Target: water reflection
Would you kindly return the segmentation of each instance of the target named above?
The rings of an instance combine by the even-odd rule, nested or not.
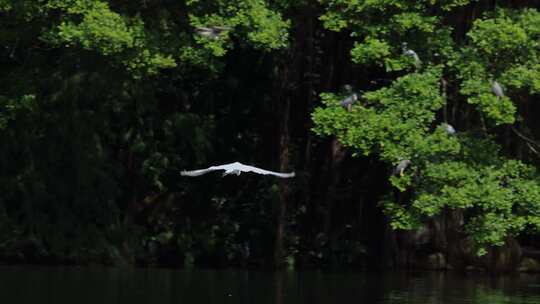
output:
[[[493,278],[487,276],[432,273],[369,274],[365,273],[325,273],[320,271],[300,272],[264,272],[260,271],[204,270],[185,271],[158,269],[71,268],[20,267],[0,267],[0,293],[3,303],[53,303],[57,304],[72,303],[128,303],[132,304],[149,303],[267,303],[277,304],[300,303],[324,304],[333,303],[379,303],[383,304],[398,303],[443,303],[447,304],[468,303],[540,303],[540,277],[531,275],[508,276]]]

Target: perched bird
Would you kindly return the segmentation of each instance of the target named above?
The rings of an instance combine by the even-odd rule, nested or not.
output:
[[[393,174],[403,176],[403,173],[406,168],[412,163],[409,159],[404,159],[398,163],[394,169]]]
[[[295,172],[287,173],[282,173],[270,171],[262,169],[252,166],[242,164],[238,162],[217,166],[212,166],[208,168],[204,169],[188,171],[182,171],[179,173],[183,176],[189,176],[193,177],[202,175],[211,172],[220,170],[224,170],[223,176],[231,174],[239,175],[243,172],[251,172],[264,175],[272,175],[283,178],[290,178],[295,176]]]
[[[440,80],[441,87],[441,91],[443,96],[446,96],[447,89],[448,85],[448,83],[445,79],[441,77]]]
[[[348,92],[346,93],[351,93],[353,90],[353,86],[349,84],[344,84],[343,87],[343,91]]]
[[[406,42],[403,42],[402,45],[402,51],[403,55],[412,57],[414,59],[414,63],[416,68],[420,68],[422,64],[422,63],[417,53],[413,50],[408,48],[408,46]]]
[[[493,94],[500,98],[504,97],[504,92],[502,88],[498,82],[496,81],[492,81],[491,84],[492,85],[491,88]]]
[[[349,111],[351,111],[352,105],[352,104],[358,100],[358,95],[355,93],[353,93],[353,94],[344,99],[340,101],[340,105],[345,108]]]
[[[250,246],[248,241],[244,241],[240,246],[240,253],[244,261],[250,258]]]
[[[196,33],[204,37],[206,37],[212,39],[218,39],[220,35],[224,32],[229,30],[230,28],[231,27],[223,26],[216,26],[204,27],[200,26],[195,28]]]
[[[445,130],[448,134],[452,135],[456,133],[456,131],[453,126],[447,123],[445,123],[444,126]]]

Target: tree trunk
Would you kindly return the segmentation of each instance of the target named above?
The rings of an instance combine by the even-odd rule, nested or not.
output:
[[[279,200],[276,215],[276,228],[274,254],[274,265],[278,267],[282,266],[284,261],[283,258],[285,254],[283,242],[286,222],[286,216],[288,193],[289,193],[288,180],[282,178],[279,183]],[[281,101],[282,115],[280,122],[279,151],[279,167],[281,172],[286,172],[289,168],[289,129],[288,125],[289,121],[290,106],[290,102],[289,98],[284,98],[286,99]]]
[[[325,205],[326,212],[324,216],[324,231],[327,236],[332,240],[333,239],[331,231],[332,229],[332,210],[334,206],[336,198],[336,190],[340,181],[341,173],[341,165],[345,157],[345,151],[343,147],[335,137],[331,144],[331,149],[329,169],[328,175],[329,177],[329,183]]]
[[[290,98],[286,92],[287,85],[289,81],[289,62],[285,62],[278,67],[275,89],[274,88],[275,95],[274,99],[275,103],[278,136],[278,153],[279,169],[282,173],[288,171],[289,163],[289,125],[290,103]],[[289,190],[287,179],[280,179],[278,189],[278,200],[275,212],[275,234],[273,258],[274,267],[279,268],[284,264],[284,258],[285,254],[284,247],[284,240],[286,220],[287,199]]]

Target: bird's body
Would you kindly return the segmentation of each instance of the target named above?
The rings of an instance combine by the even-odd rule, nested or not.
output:
[[[446,99],[448,83],[444,78],[440,78],[441,89],[441,93],[444,98]]]
[[[410,49],[409,50],[407,44],[405,41],[402,45],[402,51],[403,55],[412,57],[414,59],[414,63],[416,68],[420,68],[422,64],[422,63],[418,55],[414,50]]]
[[[231,28],[224,26],[217,26],[205,27],[199,26],[201,27],[196,27],[195,30],[199,35],[212,39],[218,39],[221,34]]]
[[[448,82],[446,81],[447,80],[441,77],[440,80],[441,87],[443,91],[446,91],[448,84]]]
[[[419,58],[419,57],[415,51],[410,49],[406,50],[403,54],[406,56],[410,56],[416,58],[420,59]]]
[[[349,111],[351,110],[352,104],[358,100],[358,95],[355,93],[353,93],[353,94],[344,99],[340,101],[340,105],[345,108]]]
[[[394,170],[393,174],[403,176],[403,173],[406,168],[412,163],[409,159],[406,159],[399,162],[394,169]]]
[[[240,252],[243,259],[246,260],[250,258],[250,246],[248,241],[244,241],[240,246]]]
[[[498,82],[496,81],[492,81],[491,85],[492,83],[491,89],[493,94],[500,98],[504,97],[504,92],[502,88]]]
[[[453,126],[447,123],[445,123],[444,126],[445,130],[448,134],[452,135],[456,133],[456,131]]]
[[[208,168],[204,169],[188,171],[181,171],[181,176],[189,176],[193,177],[202,175],[211,172],[220,170],[224,170],[223,176],[231,174],[239,175],[243,172],[251,172],[263,175],[272,175],[283,178],[290,178],[295,176],[295,172],[287,173],[283,173],[275,172],[258,168],[253,166],[245,165],[238,162],[217,166],[212,166]]]

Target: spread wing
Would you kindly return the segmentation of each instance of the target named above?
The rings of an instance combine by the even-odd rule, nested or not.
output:
[[[184,170],[179,173],[183,176],[191,176],[193,177],[198,176],[211,172],[219,170],[227,170],[232,164],[227,164],[223,165],[217,166],[212,166],[208,168],[204,169],[194,170],[188,171]]]
[[[281,173],[262,169],[252,166],[246,165],[239,163],[234,163],[234,165],[238,167],[236,168],[244,172],[253,172],[258,174],[267,175],[272,175],[283,178],[290,178],[295,176],[295,172],[287,173]]]
[[[208,168],[204,169],[194,170],[188,171],[184,170],[179,173],[183,176],[189,176],[193,177],[202,175],[211,172],[219,170],[238,170],[242,172],[251,172],[264,175],[272,175],[283,178],[290,178],[295,176],[295,172],[289,173],[280,173],[262,169],[255,167],[242,164],[238,162],[227,164],[216,166],[212,166]]]

